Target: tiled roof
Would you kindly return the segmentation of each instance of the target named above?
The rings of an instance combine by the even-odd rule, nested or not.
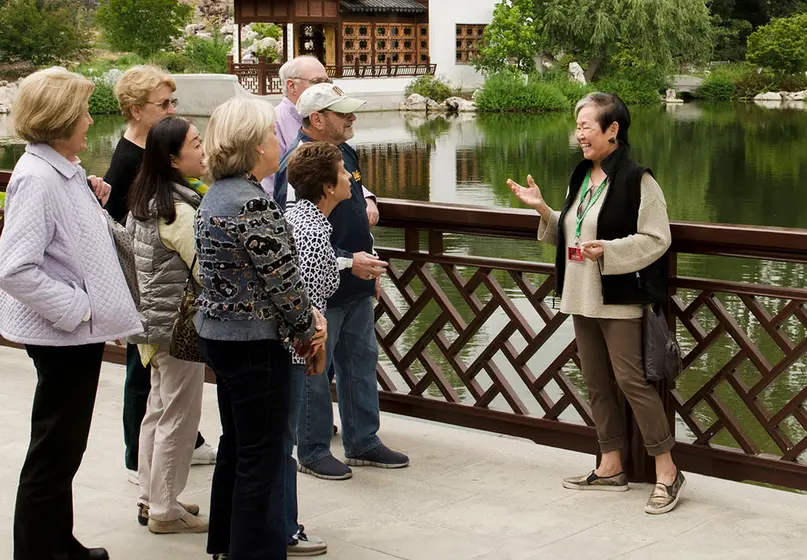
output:
[[[414,0],[341,0],[341,5],[347,12],[371,12],[382,13],[386,12],[405,13],[424,13],[429,10],[425,5],[419,3]]]

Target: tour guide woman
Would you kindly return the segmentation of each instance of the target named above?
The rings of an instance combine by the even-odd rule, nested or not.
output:
[[[602,457],[599,467],[587,475],[563,479],[564,488],[580,490],[627,491],[628,483],[622,468],[622,450],[626,444],[623,419],[613,379],[625,395],[637,420],[648,453],[655,458],[657,483],[644,510],[652,515],[670,512],[677,505],[685,484],[684,476],[674,465],[670,452],[674,442],[659,395],[644,378],[642,360],[642,305],[664,301],[666,294],[664,256],[672,240],[664,196],[652,173],[629,158],[628,130],[631,122],[628,109],[616,94],[592,93],[576,105],[577,122],[576,137],[585,158],[572,173],[564,206],[560,212],[552,210],[543,199],[540,189],[529,175],[527,189],[508,179],[511,189],[521,201],[537,210],[542,217],[537,238],[557,246],[556,267],[557,294],[561,296],[561,312],[572,315],[581,362]]]

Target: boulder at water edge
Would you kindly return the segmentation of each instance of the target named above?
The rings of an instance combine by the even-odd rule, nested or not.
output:
[[[421,111],[426,112],[428,109],[428,101],[432,101],[419,94],[413,93],[407,97],[407,99],[399,105],[399,110],[404,111]]]
[[[762,93],[755,96],[754,99],[756,101],[782,101],[782,97],[781,93],[775,92],[765,92],[767,93]]]
[[[474,112],[477,110],[474,102],[458,97],[451,97],[446,99],[443,104],[448,112]]]

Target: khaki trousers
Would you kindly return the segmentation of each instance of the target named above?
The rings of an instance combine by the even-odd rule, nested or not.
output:
[[[673,447],[674,442],[661,400],[655,388],[644,379],[642,353],[642,319],[592,319],[574,314],[573,321],[583,376],[587,385],[590,405],[601,451],[605,453],[623,449],[626,445],[623,411],[618,398],[618,390],[622,391],[630,405],[650,456],[656,456],[667,452]]]
[[[172,521],[181,517],[186,511],[176,500],[186,485],[201,415],[204,378],[204,364],[178,360],[170,356],[165,345],[165,350],[161,347],[151,360],[151,387],[145,416],[140,430],[138,468],[138,476],[141,492],[140,501],[149,504],[149,517],[159,521]]]

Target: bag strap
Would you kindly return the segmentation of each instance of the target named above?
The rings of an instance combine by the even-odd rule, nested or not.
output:
[[[191,267],[190,267],[188,276],[186,280],[185,286],[185,290],[189,290],[189,288],[193,279],[193,270],[197,262],[198,256],[199,255],[195,254],[192,263]]]

